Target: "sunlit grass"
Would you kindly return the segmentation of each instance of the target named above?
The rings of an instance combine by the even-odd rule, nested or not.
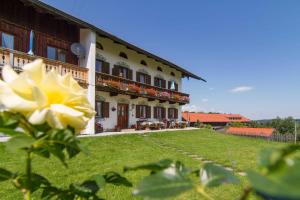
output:
[[[90,151],[89,155],[81,154],[69,162],[69,168],[65,169],[63,165],[56,159],[47,160],[40,158],[34,158],[34,171],[37,171],[59,186],[66,186],[72,182],[79,182],[94,174],[115,171],[122,173],[124,165],[135,165],[143,163],[157,161],[161,159],[168,158],[181,161],[191,168],[199,168],[200,164],[199,162],[183,154],[158,146],[156,142],[157,140],[183,149],[189,152],[199,155],[226,165],[230,165],[234,164],[237,168],[242,170],[255,167],[256,155],[262,148],[281,144],[267,142],[263,140],[252,139],[221,135],[212,131],[204,130],[197,130],[193,131],[185,131],[154,133],[149,133],[147,138],[141,135],[125,135],[104,137],[86,138],[81,139]],[[24,158],[15,153],[9,152],[4,148],[4,143],[0,143],[0,167],[7,168],[13,171],[21,170],[24,162]],[[131,195],[133,188],[118,187],[107,185],[105,189],[98,194],[105,199],[136,199]],[[209,191],[209,194],[216,199],[234,199],[241,194],[242,186],[226,185]],[[12,199],[10,200],[22,199],[21,194],[12,187],[10,183],[0,183],[0,195],[1,199]],[[146,171],[124,173],[124,175],[136,185],[142,176],[147,175]],[[176,199],[202,199],[202,197],[194,191],[189,191]],[[246,184],[245,178],[243,178],[241,183]],[[34,199],[38,199],[37,194]]]

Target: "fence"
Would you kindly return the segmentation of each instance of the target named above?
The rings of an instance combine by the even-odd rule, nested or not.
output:
[[[271,137],[267,138],[268,140],[282,142],[294,142],[295,140],[295,135],[293,134],[287,134],[273,133]]]

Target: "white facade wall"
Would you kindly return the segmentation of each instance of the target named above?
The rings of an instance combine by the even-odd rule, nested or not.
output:
[[[153,101],[149,101],[145,98],[140,97],[136,99],[132,99],[127,95],[120,95],[111,97],[108,92],[96,91],[96,95],[101,97],[101,99],[105,101],[110,103],[109,116],[109,118],[96,118],[96,120],[100,122],[105,130],[107,130],[114,129],[117,124],[117,108],[118,103],[122,103],[129,104],[129,122],[128,126],[130,129],[131,125],[135,125],[139,118],[136,118],[136,105],[146,105],[151,106],[151,116],[152,117],[147,120],[153,121],[155,121],[158,120],[153,118],[154,114],[153,107],[158,106],[160,106],[166,108],[166,118],[168,117],[167,112],[168,108],[177,108],[179,112],[178,113],[178,119],[182,119],[181,118],[180,106],[177,104],[169,104],[169,102],[161,103],[160,104],[158,100]],[[112,111],[113,106],[116,110]]]
[[[181,72],[160,63],[151,58],[149,58],[143,54],[139,54],[135,51],[127,49],[125,46],[115,43],[111,40],[106,38],[97,37],[97,41],[103,46],[104,50],[97,49],[96,52],[97,53],[96,57],[103,59],[110,63],[110,74],[112,74],[112,69],[114,65],[120,62],[123,62],[129,65],[129,68],[133,70],[133,80],[136,81],[136,71],[143,70],[147,71],[150,76],[151,74],[151,84],[154,85],[154,76],[162,76],[167,82],[173,80],[178,84],[178,90],[182,92],[182,82],[181,80],[182,74]],[[125,59],[119,56],[119,52],[125,52],[129,59]],[[141,65],[140,62],[141,60],[145,60],[148,66]],[[162,68],[163,72],[158,71],[157,68],[158,66]],[[175,75],[175,77],[170,75],[172,71]]]
[[[88,72],[88,86],[87,90],[88,94],[88,98],[93,108],[95,108],[95,71],[96,51],[96,33],[88,29],[81,29],[80,32],[80,43],[85,47],[86,53],[85,57],[81,58],[80,61],[80,66],[83,66],[89,69]],[[95,134],[95,118],[92,118],[89,122],[84,134]]]
[[[182,89],[182,84],[181,79],[182,75],[181,72],[160,63],[143,55],[131,50],[127,49],[125,46],[114,43],[112,40],[105,38],[97,37],[97,41],[103,46],[103,50],[96,48],[96,58],[103,60],[110,63],[110,74],[112,74],[112,69],[114,65],[123,65],[129,67],[133,72],[133,81],[136,81],[136,71],[146,71],[151,77],[151,85],[154,85],[154,77],[159,76],[164,79],[165,79],[167,83],[172,80],[178,83],[178,90],[181,91]],[[135,117],[136,113],[135,108],[136,105],[146,105],[151,106],[151,120],[156,120],[152,117],[154,116],[153,106],[161,106],[166,108],[166,119],[168,116],[168,108],[178,108],[178,119],[181,120],[181,108],[178,103],[174,104],[169,104],[169,102],[161,103],[157,100],[153,101],[148,101],[148,99],[140,97],[136,99],[130,99],[130,95],[120,95],[111,97],[108,92],[96,91],[97,98],[105,101],[110,103],[109,118],[98,118],[95,120],[100,121],[105,131],[106,130],[114,129],[117,124],[117,104],[120,103],[124,103],[129,104],[129,121],[128,128],[135,124],[138,119]],[[125,59],[119,56],[119,52],[125,52],[129,59]],[[141,65],[140,62],[142,60],[146,61],[147,66]],[[163,72],[158,71],[157,68],[158,66],[162,68]],[[175,77],[170,75],[172,71],[175,75]],[[112,111],[113,106],[116,110]]]

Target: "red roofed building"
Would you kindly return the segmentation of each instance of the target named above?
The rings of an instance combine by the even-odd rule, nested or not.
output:
[[[227,125],[228,123],[233,122],[247,122],[251,121],[251,120],[239,114],[230,114],[210,113],[202,113],[186,112],[182,112],[182,120],[190,122],[190,125],[193,126],[196,122],[200,122],[205,124],[209,124],[213,126],[214,127],[223,127]]]
[[[264,137],[271,137],[275,130],[276,129],[270,128],[257,128],[239,127],[229,127],[226,131],[226,133],[236,135],[247,136]]]

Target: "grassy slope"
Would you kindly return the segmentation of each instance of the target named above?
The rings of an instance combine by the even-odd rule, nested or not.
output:
[[[244,171],[248,169],[256,169],[257,154],[264,148],[273,147],[278,147],[284,145],[283,143],[273,142],[267,141],[267,140],[251,138],[236,136],[221,134],[214,131],[208,130],[204,131],[194,130],[192,131],[186,131],[182,133],[177,132],[170,134],[163,133],[153,135],[152,133],[151,138],[156,139],[166,144],[171,145],[175,147],[179,147],[184,150],[191,153],[199,155],[207,159],[212,160],[216,162],[225,166],[229,166],[240,171]]]
[[[265,146],[277,145],[277,143],[266,143],[260,140],[248,139],[218,135],[206,130],[186,131],[150,134],[150,138],[136,135],[113,136],[109,137],[89,138],[82,139],[83,143],[89,148],[90,152],[89,156],[81,154],[69,162],[69,168],[66,170],[55,158],[50,161],[39,158],[34,159],[34,170],[38,171],[57,185],[64,186],[73,181],[78,182],[96,173],[101,173],[113,170],[121,172],[124,165],[134,165],[142,163],[156,161],[165,158],[169,158],[182,161],[188,166],[194,168],[199,167],[199,162],[179,153],[167,150],[160,147],[155,144],[154,140],[158,139],[162,141],[187,150],[221,162],[230,164],[232,160],[236,161],[238,167],[243,169],[253,165],[257,151]],[[0,143],[0,167],[4,167],[16,172],[24,162],[24,158],[17,157],[15,153],[7,152],[3,143]],[[105,199],[134,199],[131,194],[133,188],[106,186],[106,189],[100,193]],[[241,192],[241,186],[226,185],[209,191],[210,195],[218,199],[235,199]],[[0,195],[1,199],[21,199],[20,194],[11,185],[0,183]],[[129,172],[124,175],[131,180],[136,185],[142,175],[147,175],[144,170],[139,172]],[[181,195],[178,199],[202,199],[194,190]],[[242,179],[244,186],[246,182]]]

